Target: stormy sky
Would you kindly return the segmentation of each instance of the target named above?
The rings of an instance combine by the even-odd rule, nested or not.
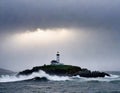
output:
[[[120,0],[0,0],[0,68],[9,69],[15,71],[19,71],[36,66],[46,64],[50,64],[51,59],[56,59],[55,55],[58,50],[61,55],[60,61],[65,64],[75,65],[92,70],[109,70],[120,71],[120,11],[119,13],[120,5]]]

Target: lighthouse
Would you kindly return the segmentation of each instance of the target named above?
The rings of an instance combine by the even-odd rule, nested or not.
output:
[[[57,52],[56,56],[56,60],[59,64],[60,62],[60,56],[59,52]]]
[[[56,60],[52,60],[51,63],[51,65],[65,65],[62,63],[60,63],[60,53],[58,51],[56,55]]]

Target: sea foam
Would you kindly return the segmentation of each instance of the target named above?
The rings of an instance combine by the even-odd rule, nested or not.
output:
[[[112,74],[109,76],[105,76],[104,78],[100,77],[96,78],[86,78],[78,76],[68,77],[70,76],[62,76],[50,75],[41,70],[39,72],[35,72],[30,75],[19,75],[21,76],[13,75],[9,76],[11,75],[2,75],[0,78],[0,82],[14,82],[28,80],[32,79],[36,77],[41,77],[39,78],[46,77],[48,80],[53,81],[64,81],[69,80],[72,81],[70,80],[82,82],[89,81],[104,81],[108,82],[113,81],[120,80],[120,76],[116,75],[112,75]]]
[[[13,82],[20,81],[27,80],[37,77],[41,77],[39,78],[45,77],[49,80],[56,81],[62,81],[69,80],[71,79],[67,76],[62,76],[50,75],[41,70],[39,72],[35,72],[30,75],[21,75],[19,76],[15,75],[9,76],[11,75],[2,75],[0,78],[0,82]]]

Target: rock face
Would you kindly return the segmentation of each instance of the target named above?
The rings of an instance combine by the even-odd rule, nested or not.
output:
[[[45,77],[36,77],[31,79],[25,80],[22,81],[50,81]]]
[[[48,74],[52,75],[65,76],[77,76],[78,75],[82,77],[88,77],[86,78],[97,77],[101,77],[110,76],[110,75],[104,72],[94,71],[93,72],[87,69],[82,68],[77,66],[67,65],[43,65],[45,66],[40,66],[34,67],[30,70],[28,69],[18,73],[18,75],[29,75],[33,73],[34,72],[38,72],[39,70],[43,70],[44,71]]]

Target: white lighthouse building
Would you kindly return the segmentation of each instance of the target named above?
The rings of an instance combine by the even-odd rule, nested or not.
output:
[[[59,64],[60,62],[60,56],[59,52],[57,52],[56,56],[56,60]]]
[[[51,63],[51,65],[63,65],[63,63],[60,63],[60,53],[58,51],[56,55],[56,60],[52,60]]]

